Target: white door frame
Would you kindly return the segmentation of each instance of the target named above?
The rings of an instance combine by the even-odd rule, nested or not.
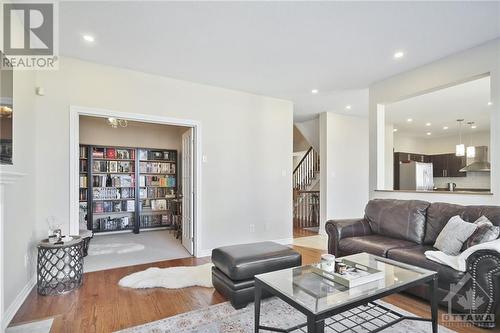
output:
[[[193,120],[181,119],[162,116],[140,114],[121,112],[103,109],[78,106],[70,106],[69,115],[70,113],[70,149],[70,193],[69,197],[70,217],[70,223],[69,228],[70,234],[79,235],[79,149],[79,116],[90,116],[107,118],[111,117],[141,122],[170,125],[189,127],[193,128],[194,143],[193,162],[193,173],[194,177],[193,181],[194,197],[193,209],[194,243],[194,256],[202,255],[201,250],[202,229],[201,224],[201,174],[202,154],[201,123]]]

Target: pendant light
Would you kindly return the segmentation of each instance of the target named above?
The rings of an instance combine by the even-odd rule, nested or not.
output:
[[[469,125],[471,130],[470,137],[470,144],[467,148],[466,150],[466,154],[467,158],[474,158],[475,156],[475,148],[472,144],[472,133],[474,122],[468,122],[467,124]]]
[[[462,157],[465,156],[465,146],[466,145],[462,144],[462,138],[461,134],[462,122],[465,120],[463,119],[457,119],[459,134],[459,144],[456,145],[456,156]]]

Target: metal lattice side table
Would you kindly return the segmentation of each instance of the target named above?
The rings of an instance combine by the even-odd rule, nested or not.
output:
[[[41,295],[60,295],[78,288],[83,284],[83,253],[84,243],[82,238],[77,236],[72,236],[73,240],[60,245],[50,244],[47,239],[41,241],[38,245],[37,280],[38,293]]]

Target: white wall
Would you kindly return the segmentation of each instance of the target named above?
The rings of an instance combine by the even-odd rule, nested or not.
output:
[[[368,200],[368,118],[362,117],[341,115],[333,113],[322,113],[319,118],[320,138],[320,232],[325,233],[324,226],[327,220],[333,219],[354,218],[363,216],[364,208]]]
[[[370,88],[370,101],[369,105],[370,125],[370,198],[389,198],[418,199],[430,201],[443,201],[461,204],[500,204],[500,157],[496,151],[500,149],[500,61],[500,39],[485,44],[465,51],[373,84]],[[409,193],[376,191],[378,183],[380,189],[384,189],[382,176],[377,166],[381,165],[379,157],[380,138],[377,134],[377,109],[378,105],[388,104],[433,90],[458,83],[468,79],[489,72],[491,80],[491,100],[493,104],[491,108],[491,156],[492,170],[491,175],[493,196],[426,193]]]
[[[202,152],[206,160],[202,167],[202,230],[201,249],[207,250],[221,245],[273,239],[288,239],[292,237],[292,195],[291,188],[293,107],[291,102],[183,81],[62,57],[59,70],[54,72],[40,72],[37,76],[37,85],[45,88],[46,95],[37,99],[37,156],[39,176],[37,183],[39,201],[37,207],[38,224],[47,216],[54,215],[63,223],[64,231],[69,230],[69,105],[84,106],[138,114],[158,115],[200,121],[202,130]]]
[[[295,125],[302,134],[310,144],[318,152],[320,148],[319,123],[319,118],[315,118],[307,121],[295,123]]]

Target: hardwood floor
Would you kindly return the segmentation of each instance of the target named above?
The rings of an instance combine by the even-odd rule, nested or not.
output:
[[[318,235],[318,233],[313,231],[297,227],[293,227],[293,237],[296,238],[302,237],[313,236]]]
[[[184,265],[197,265],[209,262],[211,258],[186,258],[89,273],[85,274],[84,284],[80,289],[66,295],[58,296],[39,296],[34,288],[12,321],[10,325],[51,317],[55,317],[51,332],[110,332],[198,309],[225,301],[222,295],[210,288],[195,287],[176,290],[155,289],[141,290],[122,288],[118,286],[118,281],[124,276],[153,266],[158,267],[168,267]],[[384,300],[419,316],[430,316],[429,306],[427,302],[406,295],[398,294],[385,298]],[[304,264],[317,262],[324,251],[308,248],[295,246],[294,248],[302,254]],[[473,333],[500,332],[500,330],[483,330],[473,327],[450,327],[455,331],[462,333],[468,332]]]

